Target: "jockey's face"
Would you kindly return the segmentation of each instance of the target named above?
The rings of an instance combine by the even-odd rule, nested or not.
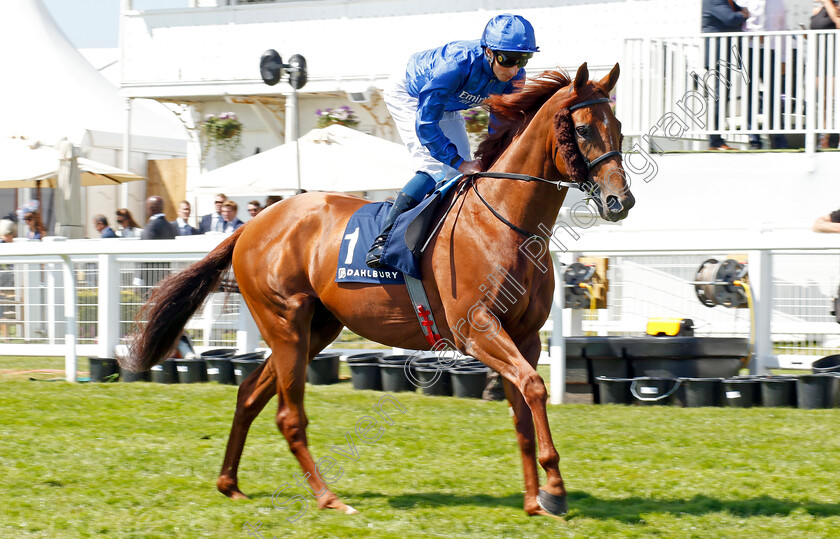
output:
[[[495,77],[502,82],[507,82],[517,75],[519,70],[519,66],[515,64],[510,67],[502,67],[496,60],[495,62],[493,51],[486,47],[485,53],[492,68]]]

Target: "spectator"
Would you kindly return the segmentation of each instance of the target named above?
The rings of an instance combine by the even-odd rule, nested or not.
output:
[[[12,265],[6,264],[0,264],[0,301],[5,301],[13,299],[15,295],[14,269]],[[0,243],[12,243],[17,232],[16,217],[12,216],[8,216],[0,220]]]
[[[167,221],[163,212],[164,204],[162,197],[158,196],[152,196],[147,198],[146,203],[146,212],[149,219],[141,235],[141,239],[145,240],[174,239],[177,235],[177,230],[174,225]]]
[[[30,211],[30,212],[25,213],[23,220],[29,229],[26,235],[26,239],[32,239],[41,240],[45,234],[39,211]]]
[[[702,0],[702,21],[701,32],[706,33],[729,32],[739,32],[749,16],[748,9],[740,8],[731,0]],[[707,38],[705,45],[705,65],[707,69],[719,69],[716,65],[710,65],[710,49],[713,43],[716,51],[715,57],[728,62],[732,62],[730,55],[731,49],[729,39],[723,38]],[[733,150],[725,142],[720,134],[710,134],[709,139],[709,150]],[[720,100],[716,98],[714,108],[714,120],[709,130],[721,130],[718,124]],[[714,88],[709,90],[714,92],[716,96],[720,96],[720,77],[711,77],[714,81]]]
[[[840,233],[840,208],[826,215],[818,217],[812,226],[812,231],[819,233]]]
[[[840,9],[838,0],[815,0],[814,4],[813,14],[810,26],[811,30],[831,30],[840,28]],[[831,67],[829,66],[826,73],[819,73],[817,79],[818,93],[824,95],[830,100],[834,89],[834,78]],[[828,133],[821,133],[818,137],[818,149],[829,149],[831,145],[830,142],[831,135]],[[827,88],[829,80],[831,88]],[[818,60],[815,64],[820,65]],[[821,82],[821,76],[824,80]]]
[[[248,207],[247,209],[250,216],[252,218],[259,214],[262,209],[259,201],[253,200],[248,203]]]
[[[222,205],[221,211],[223,219],[222,233],[231,234],[245,223],[237,217],[238,205],[233,201],[225,201]]]
[[[179,203],[177,212],[178,218],[170,223],[174,225],[177,230],[178,235],[195,235],[200,234],[198,230],[190,225],[189,225],[188,220],[191,214],[191,206],[189,202],[184,200]]]
[[[99,214],[93,217],[94,226],[99,233],[101,238],[117,238],[116,234],[110,226],[109,226],[107,218],[103,214]]]
[[[753,86],[763,80],[768,84],[768,93],[759,98],[759,109],[763,108],[768,111],[767,117],[770,122],[774,116],[775,104],[775,71],[776,37],[771,37],[765,42],[763,36],[757,48],[748,48],[742,52],[743,62],[749,73],[750,81],[747,87],[747,115],[750,129],[759,127],[753,124],[752,109]],[[787,30],[786,13],[784,0],[736,0],[737,4],[749,12],[749,16],[744,25],[744,31],[761,33],[766,32]],[[778,149],[788,148],[787,140],[782,134],[770,134],[771,148]],[[780,88],[785,88],[785,50],[787,37],[783,35],[779,52],[781,56],[782,76]],[[749,135],[751,149],[762,149],[762,143],[759,135]],[[764,70],[765,66],[764,57],[760,55],[762,48],[769,57],[769,74],[765,74]],[[753,73],[753,55],[758,55],[758,74]]]
[[[202,234],[213,231],[221,232],[223,228],[223,219],[221,213],[222,204],[227,201],[227,196],[219,192],[214,199],[214,213],[203,216],[199,224],[199,234]]]
[[[8,217],[4,217],[0,222],[0,243],[12,243],[17,232],[16,222]]]
[[[269,195],[266,199],[264,208],[263,209],[268,207],[275,203],[280,201],[283,200],[283,197],[278,195]]]
[[[116,221],[121,228],[119,232],[119,237],[125,238],[140,237],[142,230],[134,219],[130,211],[126,208],[121,208],[116,211]]]

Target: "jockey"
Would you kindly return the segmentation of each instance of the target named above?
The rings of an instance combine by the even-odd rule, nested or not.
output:
[[[525,77],[524,66],[538,49],[532,25],[519,15],[503,14],[490,19],[480,40],[455,41],[438,48],[417,53],[411,56],[405,71],[391,78],[384,93],[384,101],[394,120],[401,138],[411,154],[417,172],[398,195],[384,223],[381,231],[367,255],[366,264],[372,268],[382,268],[380,257],[395,220],[402,213],[414,207],[433,190],[437,182],[452,178],[459,173],[466,174],[481,172],[479,161],[470,160],[470,148],[464,120],[459,111],[474,107],[491,95],[512,93]]]

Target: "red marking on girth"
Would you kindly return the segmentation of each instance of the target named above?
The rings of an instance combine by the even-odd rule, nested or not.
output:
[[[422,305],[416,305],[417,313],[421,319],[421,326],[423,326],[424,335],[429,343],[433,346],[442,339],[439,334],[433,332],[432,327],[434,323],[430,318],[432,313]]]

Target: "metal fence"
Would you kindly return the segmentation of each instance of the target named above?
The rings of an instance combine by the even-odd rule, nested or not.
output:
[[[805,135],[803,142],[806,151],[814,151],[817,134],[840,132],[840,110],[838,106],[836,78],[840,75],[840,30],[826,31],[788,31],[784,32],[707,34],[701,36],[626,39],[616,106],[623,123],[623,132],[629,141],[639,142],[645,150],[700,149],[710,133],[720,133],[727,141],[746,143],[749,135]]]

